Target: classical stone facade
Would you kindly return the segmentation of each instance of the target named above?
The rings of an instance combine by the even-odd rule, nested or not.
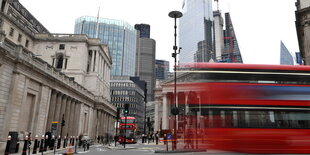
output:
[[[174,104],[174,79],[169,80],[165,81],[157,81],[155,91],[155,113],[154,128],[154,132],[166,130],[171,130],[175,129],[188,128],[190,125],[186,124],[184,119],[182,119],[182,116],[191,114],[189,99],[191,95],[197,96],[198,99],[202,97],[200,93],[199,94],[201,88],[198,88],[193,85],[189,83],[181,83],[185,80],[189,80],[190,74],[184,73],[186,74],[180,74],[177,78],[177,83],[178,81],[176,92],[176,104]],[[176,117],[171,113],[171,109],[176,106],[180,112]],[[197,117],[199,117],[200,114],[197,114]],[[175,118],[176,120],[177,123],[175,123]]]
[[[310,65],[310,1],[308,0],[297,0],[296,4],[297,10],[295,11],[296,19],[296,26],[298,39],[300,52],[303,59],[305,65]]]
[[[23,141],[27,135],[31,134],[33,140],[37,134],[40,137],[51,130],[52,122],[58,122],[57,129],[52,135],[66,137],[85,135],[92,139],[97,139],[98,135],[106,139],[114,134],[114,125],[116,113],[116,107],[111,104],[110,93],[110,69],[112,62],[106,45],[102,45],[98,39],[91,39],[84,35],[52,34],[47,31],[17,0],[0,0],[0,111],[0,154],[3,154],[6,144],[7,138],[10,134],[13,140],[19,144],[19,152],[22,152]],[[62,120],[65,120],[65,126],[61,127]]]

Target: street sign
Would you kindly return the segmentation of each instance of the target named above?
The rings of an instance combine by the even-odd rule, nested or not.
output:
[[[51,134],[55,136],[56,136],[57,132],[57,124],[59,123],[52,123],[51,130]]]
[[[173,137],[171,133],[168,133],[167,135],[167,139],[171,140],[172,138],[173,140]]]

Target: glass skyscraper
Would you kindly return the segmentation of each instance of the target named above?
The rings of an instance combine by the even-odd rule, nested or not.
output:
[[[156,79],[162,80],[166,80],[168,79],[169,67],[169,61],[161,60],[156,60],[155,63],[155,69],[156,75]]]
[[[94,38],[100,38],[102,43],[108,45],[110,54],[112,58],[112,62],[111,75],[114,76],[135,76],[136,48],[136,38],[137,32],[134,27],[123,21],[111,19],[92,17],[94,16],[83,16],[75,20],[75,25],[74,34],[85,34],[89,36],[87,37]]]
[[[213,21],[212,0],[183,0],[182,10],[183,16],[179,20],[179,45],[182,49],[180,55],[180,63],[193,62],[195,61],[194,55],[199,53],[198,48],[198,43],[205,42],[204,45],[207,46],[203,48],[205,53],[212,53],[213,48],[212,47],[213,30],[212,25]],[[205,59],[211,59],[210,58]],[[207,61],[209,60],[204,60]]]
[[[281,40],[280,49],[280,65],[294,65],[294,59],[292,55],[282,41]]]

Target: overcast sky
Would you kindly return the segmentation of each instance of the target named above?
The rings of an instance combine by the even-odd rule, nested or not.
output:
[[[100,7],[100,17],[121,20],[125,21],[132,25],[136,24],[145,23],[151,25],[151,38],[156,39],[156,59],[169,60],[172,64],[174,60],[171,56],[171,53],[174,52],[172,48],[174,43],[174,20],[168,17],[168,13],[173,10],[181,10],[181,5],[183,0],[19,0],[21,4],[25,6],[27,10],[31,12],[51,33],[73,33],[75,19],[83,15],[97,16],[99,5]],[[244,63],[273,64],[279,64],[280,60],[280,40],[282,40],[290,52],[294,53],[299,50],[298,46],[295,23],[295,4],[296,0],[219,0],[221,13],[230,12],[232,20],[235,30],[241,53]],[[213,7],[216,8],[216,3],[213,3]]]

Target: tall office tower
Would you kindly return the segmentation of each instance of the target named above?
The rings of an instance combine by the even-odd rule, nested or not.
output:
[[[182,49],[180,55],[180,63],[195,62],[195,56],[200,54],[204,56],[201,60],[208,62],[211,58],[210,54],[212,54],[213,49],[212,45],[213,45],[212,41],[213,31],[213,17],[212,4],[212,0],[183,0],[182,10],[183,16],[179,20],[179,45]],[[198,42],[206,42],[200,44],[204,46],[200,52],[198,48],[200,46]]]
[[[150,25],[146,24],[135,24],[135,29],[140,31],[140,38],[150,38]]]
[[[224,50],[224,39],[223,41],[224,36],[223,29],[224,25],[224,21],[222,17],[221,12],[218,10],[213,12],[214,20],[214,47],[215,61],[221,60],[221,57]]]
[[[233,26],[230,15],[230,13],[225,13],[225,24],[226,28],[224,31],[224,52],[222,55],[222,61],[232,63],[243,63],[237,40]]]
[[[111,76],[134,76],[135,72],[136,52],[136,41],[137,31],[130,25],[126,22],[112,19],[100,18],[89,16],[83,16],[75,20],[75,25],[74,34],[86,34],[90,37],[95,38],[100,38],[102,43],[108,45],[111,57],[112,57],[112,61]]]
[[[155,63],[155,67],[156,79],[161,80],[168,80],[169,66],[169,61],[161,60],[156,60]]]
[[[136,48],[137,46],[136,59],[136,76],[139,76],[141,80],[143,80],[147,82],[147,101],[154,101],[154,97],[155,79],[155,56],[156,46],[156,42],[154,39],[148,38],[140,37],[140,32],[142,31],[138,30],[137,38],[137,43]]]
[[[121,112],[122,116],[123,114],[123,110],[125,106],[123,105],[128,104],[129,104],[129,116],[131,116],[136,117],[137,121],[137,131],[141,133],[144,129],[144,125],[145,99],[145,81],[143,81],[136,77],[120,76],[112,76],[111,79],[110,83],[111,99],[112,104],[118,108],[122,109]]]
[[[286,47],[282,41],[281,40],[280,47],[280,64],[283,65],[294,65],[294,59],[292,55]]]

